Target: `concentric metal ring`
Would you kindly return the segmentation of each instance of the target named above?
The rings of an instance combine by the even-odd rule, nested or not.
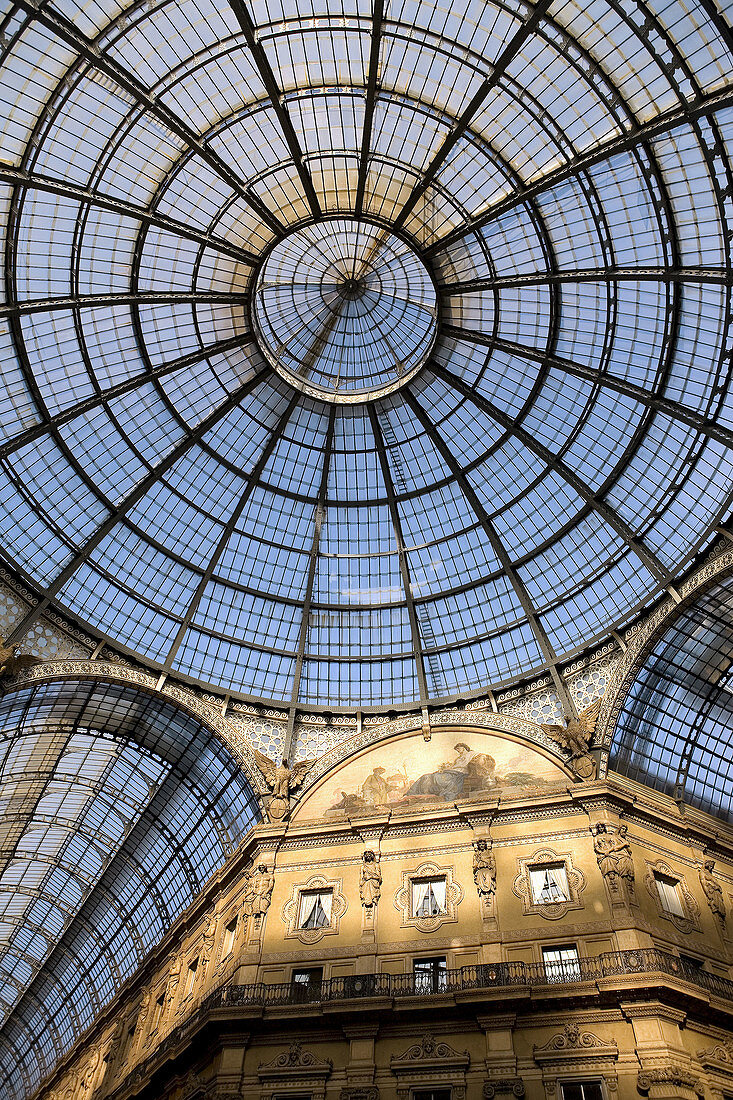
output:
[[[253,323],[263,353],[281,376],[306,394],[342,403],[352,403],[393,392],[415,374],[429,354],[436,337],[437,305],[435,289],[425,264],[405,242],[391,232],[361,219],[328,219],[289,234],[270,251],[257,276],[253,305]]]

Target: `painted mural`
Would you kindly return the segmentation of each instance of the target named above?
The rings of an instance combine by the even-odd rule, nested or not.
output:
[[[498,735],[472,729],[468,731],[434,730],[431,742],[425,742],[420,732],[374,746],[327,777],[300,806],[297,817],[314,817],[348,815],[380,807],[409,809],[423,804],[447,802],[474,797],[500,789],[540,788],[568,780],[565,773],[539,752]]]

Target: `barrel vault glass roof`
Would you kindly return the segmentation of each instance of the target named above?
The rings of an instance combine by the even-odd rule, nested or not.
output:
[[[408,0],[85,0],[18,0],[0,23],[2,124],[0,183],[5,303],[0,309],[0,516],[6,557],[41,599],[12,637],[17,643],[32,619],[53,604],[162,669],[256,698],[303,705],[376,706],[449,697],[548,668],[630,620],[685,568],[729,512],[731,497],[731,250],[733,238],[733,39],[729,17],[718,0],[466,0],[454,4]],[[348,269],[331,278],[302,250],[291,268],[279,260],[302,232],[338,253],[342,240],[376,239],[379,257],[350,245]],[[276,333],[263,354],[263,324]]]
[[[171,704],[127,686],[69,680],[26,688],[6,696],[0,704],[0,837],[0,1094],[3,1100],[28,1096],[144,959],[223,862],[260,813],[248,782],[228,750],[194,719]]]
[[[615,770],[713,814],[733,821],[733,760],[731,750],[733,718],[733,581],[729,580],[714,587],[687,609],[657,641],[627,698],[616,726],[610,764]]]

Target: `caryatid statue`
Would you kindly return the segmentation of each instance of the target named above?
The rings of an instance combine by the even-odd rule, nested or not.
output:
[[[174,1001],[179,984],[182,965],[182,955],[174,955],[172,959],[166,987],[166,1002],[169,1004]]]
[[[373,850],[366,850],[363,854],[360,875],[360,896],[362,904],[367,910],[373,910],[376,906],[381,895],[382,875],[379,862]]]
[[[495,895],[496,889],[496,865],[491,846],[491,841],[481,838],[476,841],[474,849],[473,862],[473,875],[479,897],[489,904]]]
[[[201,955],[200,963],[202,968],[202,972],[205,972],[211,960],[214,949],[217,920],[218,915],[215,910],[208,918],[202,938]]]
[[[723,891],[714,874],[715,861],[711,859],[706,859],[699,873],[700,882],[711,912],[723,924],[726,920],[726,910]]]
[[[272,892],[274,887],[274,874],[267,867],[265,863],[261,861],[250,875],[245,886],[243,907],[245,915],[253,917],[256,927],[260,924],[270,905]]]
[[[604,878],[608,881],[612,892],[617,893],[620,883],[625,885],[630,898],[634,897],[635,875],[632,850],[627,839],[627,826],[623,825],[612,831],[603,821],[590,829],[594,836],[594,848],[599,868]]]

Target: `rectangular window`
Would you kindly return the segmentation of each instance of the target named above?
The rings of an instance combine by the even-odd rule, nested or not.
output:
[[[438,1088],[436,1089],[417,1089],[412,1091],[412,1100],[451,1100],[452,1092],[451,1088]]]
[[[183,997],[185,998],[191,995],[195,984],[196,974],[199,960],[196,958],[189,964],[186,975],[183,992]]]
[[[564,862],[533,867],[529,869],[532,898],[533,904],[549,904],[570,901],[570,898],[566,868]]]
[[[413,960],[413,971],[415,994],[428,994],[441,992],[445,990],[447,982],[447,962],[445,957],[438,957],[434,958],[423,958]]]
[[[564,982],[579,981],[581,977],[580,964],[576,945],[560,945],[562,946],[544,947],[542,949],[545,974],[548,982]]]
[[[155,1003],[152,1021],[152,1029],[153,1031],[157,1030],[162,1018],[165,1004],[165,994],[163,993],[157,998]]]
[[[664,911],[672,915],[680,916],[684,918],[686,914],[682,905],[678,890],[679,881],[667,875],[654,871],[654,878],[661,905]]]
[[[128,1029],[125,1036],[123,1045],[120,1051],[120,1062],[126,1061],[132,1047],[136,1033],[136,1027],[133,1023]]]
[[[600,1081],[579,1081],[577,1082],[571,1082],[561,1083],[560,1087],[561,1093],[561,1100],[603,1100],[602,1086]]]
[[[311,1001],[320,999],[323,977],[323,967],[318,967],[293,970],[291,981],[291,990],[294,1000]]]
[[[446,877],[418,879],[411,880],[411,917],[427,917],[440,915],[446,913]]]
[[[222,958],[226,957],[232,953],[235,940],[237,925],[236,917],[225,926],[222,944]]]
[[[333,890],[323,890],[319,891],[302,891],[300,897],[298,927],[302,929],[316,929],[330,926],[331,922],[333,894]]]

